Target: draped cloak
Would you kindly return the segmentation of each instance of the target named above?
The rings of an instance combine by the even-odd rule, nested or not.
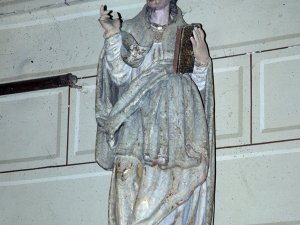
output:
[[[107,170],[113,170],[109,201],[109,224],[124,225],[142,224],[146,225],[151,224],[167,225],[172,224],[185,225],[212,224],[215,178],[215,138],[213,80],[210,62],[206,77],[204,90],[199,91],[190,74],[176,74],[172,71],[173,55],[177,28],[185,24],[180,11],[164,31],[161,40],[164,56],[160,59],[154,57],[150,66],[140,68],[146,55],[150,53],[156,34],[146,18],[146,7],[134,18],[123,23],[122,30],[122,59],[125,63],[138,71],[138,76],[123,84],[119,85],[114,82],[109,70],[105,66],[106,55],[105,48],[101,52],[98,66],[96,92],[96,117],[97,123],[96,160],[100,166]]]

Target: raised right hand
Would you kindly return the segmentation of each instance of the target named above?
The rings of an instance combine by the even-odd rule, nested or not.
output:
[[[104,10],[104,5],[102,5],[100,9],[100,16],[99,21],[101,25],[105,30],[105,37],[107,38],[119,32],[120,32],[121,21],[120,20],[118,13],[115,13],[114,18],[111,19],[111,16],[109,15],[111,12],[112,11]]]

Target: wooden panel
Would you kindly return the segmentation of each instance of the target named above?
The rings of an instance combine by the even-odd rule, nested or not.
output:
[[[65,163],[67,142],[67,122],[68,118],[67,113],[67,94],[68,88],[61,88],[23,93],[3,96],[0,97],[0,137],[1,149],[0,170],[2,171],[54,165]]]
[[[257,54],[253,56],[253,121],[253,142],[261,142],[288,139],[300,138],[300,93],[299,89],[300,79],[300,55],[299,48],[296,47],[287,49]]]

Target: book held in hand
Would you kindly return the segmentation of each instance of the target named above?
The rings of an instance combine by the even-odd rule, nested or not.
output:
[[[177,29],[176,40],[175,46],[174,57],[173,68],[174,72],[181,74],[187,73],[191,73],[193,72],[194,64],[194,57],[192,44],[189,38],[193,36],[193,31],[194,27],[198,27],[201,28],[201,24],[198,23],[194,23],[190,25],[186,25]]]

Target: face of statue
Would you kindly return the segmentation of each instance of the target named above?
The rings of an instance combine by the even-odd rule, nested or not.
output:
[[[155,9],[160,9],[164,8],[168,5],[170,4],[170,0],[146,0],[147,2],[147,4],[150,8]]]

